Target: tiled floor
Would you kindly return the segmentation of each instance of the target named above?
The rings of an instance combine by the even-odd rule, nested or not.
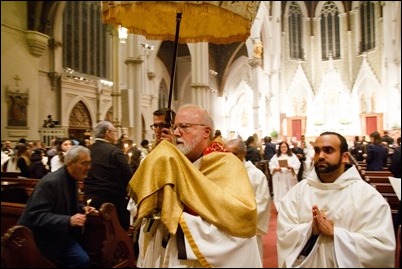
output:
[[[268,234],[263,237],[263,247],[264,255],[263,264],[264,268],[278,268],[277,259],[276,237],[277,214],[275,207],[271,201],[271,213],[269,225]]]

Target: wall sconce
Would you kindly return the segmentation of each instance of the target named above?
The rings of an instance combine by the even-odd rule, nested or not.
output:
[[[150,50],[152,50],[150,51],[154,50],[154,46],[146,43],[140,43],[142,47],[143,46],[145,49]]]
[[[217,72],[211,69],[209,69],[209,74],[213,76],[217,76],[219,74]]]

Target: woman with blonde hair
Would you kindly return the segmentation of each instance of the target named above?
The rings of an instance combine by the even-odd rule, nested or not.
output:
[[[20,172],[22,177],[30,177],[29,171],[30,159],[30,152],[27,145],[23,143],[18,143],[15,148],[14,151],[15,155],[10,158],[4,165],[6,166],[6,171],[9,172]]]

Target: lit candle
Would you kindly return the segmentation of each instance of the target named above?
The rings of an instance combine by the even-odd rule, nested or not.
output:
[[[86,201],[85,214],[88,214],[89,210],[89,207],[92,199],[89,199]],[[81,233],[84,233],[85,229],[85,223],[82,227]]]
[[[87,214],[89,210],[90,202],[91,204],[92,199],[88,199],[86,204],[85,213]]]
[[[131,164],[131,160],[132,152],[129,152],[128,155],[128,164]]]

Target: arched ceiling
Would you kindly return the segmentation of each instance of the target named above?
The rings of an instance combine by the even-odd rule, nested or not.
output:
[[[27,1],[28,30],[37,31],[43,33],[47,35],[52,36],[53,28],[53,24],[55,20],[56,12],[59,5],[66,1]]]

